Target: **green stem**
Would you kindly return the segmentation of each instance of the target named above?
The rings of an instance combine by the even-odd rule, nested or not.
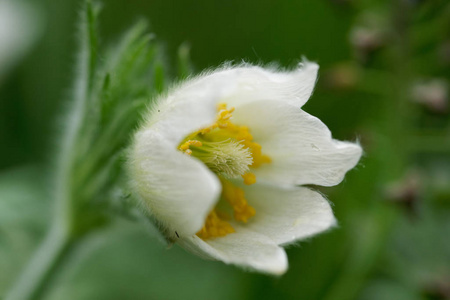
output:
[[[62,230],[57,226],[53,226],[39,248],[36,252],[24,271],[19,278],[15,285],[6,297],[5,300],[24,300],[39,299],[45,290],[46,287],[51,279],[51,275],[66,256],[74,241],[71,240],[66,232]]]
[[[67,125],[65,133],[62,137],[61,149],[55,179],[55,208],[52,225],[46,237],[8,294],[5,300],[22,300],[39,299],[49,286],[54,274],[65,259],[76,242],[75,238],[75,217],[73,192],[74,179],[73,175],[76,164],[78,138],[82,130],[88,102],[95,72],[96,59],[96,49],[97,41],[94,33],[96,12],[91,2],[87,0],[85,12],[82,16],[81,25],[81,45],[77,80],[75,81],[73,106],[69,112]]]

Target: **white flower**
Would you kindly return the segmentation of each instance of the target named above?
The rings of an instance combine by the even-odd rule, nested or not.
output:
[[[333,226],[336,222],[329,204],[322,195],[303,185],[333,186],[342,181],[345,173],[356,165],[362,153],[360,146],[354,143],[333,140],[327,127],[318,119],[308,114],[301,109],[312,93],[316,80],[318,67],[315,63],[303,62],[295,71],[279,72],[249,65],[225,68],[199,76],[184,83],[160,98],[150,111],[141,129],[136,133],[130,155],[130,172],[135,189],[145,209],[154,216],[169,237],[190,251],[203,257],[271,274],[282,274],[288,269],[287,255],[281,246],[312,236]]]

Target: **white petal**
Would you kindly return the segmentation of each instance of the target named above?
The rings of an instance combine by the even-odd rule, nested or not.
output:
[[[233,114],[235,124],[248,126],[253,134],[255,142],[261,144],[263,152],[271,157],[272,162],[253,170],[258,180],[284,186],[310,184],[326,186],[333,186],[342,181],[346,172],[354,167],[360,159],[362,152],[361,148],[357,143],[344,142],[332,139],[331,133],[326,126],[317,118],[308,114],[302,110],[289,104],[270,101],[261,101],[248,104],[237,109]]]
[[[313,90],[317,75],[318,66],[314,63],[304,61],[296,70],[289,72],[270,71],[256,66],[244,66],[232,68],[225,68],[187,81],[170,91],[167,96],[164,96],[157,100],[158,104],[153,107],[145,126],[163,134],[171,143],[176,144],[188,134],[198,129],[209,125],[213,122],[216,115],[216,105],[220,102],[225,102],[231,106],[238,107],[250,102],[264,100],[283,101],[299,107],[306,103]]]
[[[176,230],[178,234],[189,235],[195,234],[202,227],[207,215],[215,205],[221,190],[220,182],[214,174],[201,162],[180,152],[157,133],[147,130],[136,135],[132,150],[129,157],[131,177],[136,190],[143,201],[144,206],[169,230],[171,235],[175,235]]]
[[[307,102],[313,91],[317,78],[318,64],[307,61],[300,63],[298,68],[292,71],[280,71],[265,69],[255,66],[238,68],[234,70],[239,83],[238,92],[225,99],[227,104],[236,108],[254,101],[266,100],[281,101],[288,103],[300,108]]]
[[[230,72],[226,73],[223,72],[197,78],[186,82],[169,92],[167,96],[161,97],[148,113],[148,117],[144,128],[149,129],[161,134],[170,143],[175,147],[189,134],[199,129],[210,125],[214,122],[217,112],[217,104],[229,95],[236,90],[236,81]]]
[[[328,229],[336,224],[336,221],[329,203],[318,193],[305,187],[295,187],[283,188],[258,184],[244,187],[246,199],[255,209],[256,213],[246,226],[251,230],[256,231],[269,237],[274,240],[277,244],[287,244],[312,236]]]
[[[204,258],[219,260],[229,264],[233,264],[245,268],[276,275],[280,275],[286,272],[288,265],[287,257],[284,249],[276,245],[272,240],[265,236],[235,225],[236,232],[223,237],[211,239],[204,241],[197,236],[183,237],[178,240],[180,245],[189,251]]]

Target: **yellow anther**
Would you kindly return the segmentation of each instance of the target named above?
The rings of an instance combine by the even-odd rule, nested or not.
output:
[[[261,163],[271,163],[272,161],[272,160],[269,156],[265,155],[262,155],[261,158]]]
[[[192,146],[199,147],[203,146],[202,145],[202,142],[195,140],[191,140],[193,141],[190,141]]]
[[[227,122],[223,122],[223,123],[227,129],[228,134],[229,133],[236,134],[238,127],[239,126],[237,126],[230,121],[225,121]]]
[[[218,104],[218,110],[217,121],[219,124],[227,121],[232,117],[232,112],[234,112],[235,108],[233,107],[229,109],[226,108],[226,104],[222,103],[220,104]]]
[[[190,146],[200,147],[202,146],[202,142],[201,142],[197,140],[189,140],[187,141],[180,146],[179,149],[184,151],[185,150],[189,149]]]
[[[219,113],[219,120],[225,120],[230,118],[231,116],[231,114],[227,111],[229,110],[221,110]]]
[[[234,218],[238,221],[240,221],[246,223],[247,223],[249,218],[253,217],[255,214],[255,209],[251,206],[247,205],[240,208],[242,209],[239,211],[235,210],[234,214]]]
[[[182,144],[179,148],[180,150],[184,150],[183,151],[188,149],[190,145],[187,141],[186,143]]]
[[[192,150],[188,149],[187,150],[186,149],[184,153],[188,155],[191,155],[192,154]]]
[[[247,203],[244,192],[241,188],[233,186],[231,183],[225,180],[222,180],[222,185],[223,189],[222,194],[223,198],[232,206],[234,212],[234,216],[235,220],[240,221],[246,223],[249,219],[255,215],[255,209]]]
[[[236,137],[237,140],[243,140],[250,141],[254,138],[253,137],[249,132],[242,131],[238,133]]]
[[[220,103],[218,104],[217,105],[217,109],[218,111],[226,109],[227,104],[225,103]]]
[[[252,185],[252,184],[256,183],[256,178],[255,174],[251,173],[247,173],[242,175],[241,175],[244,180],[244,184],[248,185]]]
[[[234,228],[226,221],[221,219],[218,212],[213,209],[207,217],[204,225],[200,231],[196,234],[202,239],[206,239],[214,237],[218,237],[227,235],[227,234],[235,232]]]
[[[206,134],[210,132],[219,126],[217,123],[214,123],[214,124],[201,130],[200,132],[202,135]]]

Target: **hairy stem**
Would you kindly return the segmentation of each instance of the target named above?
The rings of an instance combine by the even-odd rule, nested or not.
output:
[[[13,288],[6,297],[7,300],[40,299],[49,281],[51,280],[52,274],[67,254],[73,242],[65,232],[54,225],[28,264],[26,270],[23,272]]]
[[[55,202],[55,208],[53,216],[53,222],[46,237],[7,296],[6,300],[18,300],[39,299],[48,287],[54,275],[80,237],[88,231],[78,232],[77,215],[84,199],[80,194],[81,190],[76,187],[77,180],[76,175],[77,159],[80,149],[79,143],[83,145],[82,134],[88,109],[96,71],[97,45],[97,40],[95,31],[97,10],[90,0],[86,0],[84,9],[81,14],[80,27],[80,47],[77,70],[77,75],[73,90],[72,105],[66,117],[65,130],[61,138],[59,157],[57,161],[54,186],[55,190],[54,198]]]

